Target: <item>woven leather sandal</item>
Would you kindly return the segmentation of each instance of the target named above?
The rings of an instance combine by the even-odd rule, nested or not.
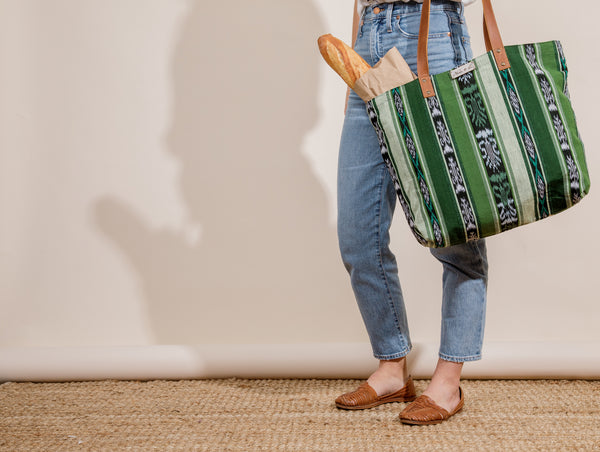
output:
[[[362,383],[356,390],[339,396],[335,401],[337,407],[341,409],[356,410],[372,408],[385,403],[398,402],[409,402],[416,399],[416,392],[412,378],[409,376],[405,386],[400,390],[390,394],[378,396],[375,390],[366,382]]]
[[[460,400],[456,408],[451,412],[436,404],[431,398],[426,395],[422,395],[417,398],[401,412],[399,416],[402,423],[417,425],[429,425],[441,423],[460,411],[463,407],[464,403],[464,394],[461,388],[459,386]]]

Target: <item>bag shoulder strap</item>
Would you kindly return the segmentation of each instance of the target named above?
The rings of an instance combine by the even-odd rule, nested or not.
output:
[[[430,11],[431,0],[424,0],[422,9],[419,34],[417,54],[417,72],[423,95],[425,98],[434,96],[435,93],[429,72],[427,47],[428,42]],[[492,51],[499,71],[509,68],[510,64],[505,50],[491,4],[491,0],[482,0],[483,6],[483,24],[484,36],[487,52]]]

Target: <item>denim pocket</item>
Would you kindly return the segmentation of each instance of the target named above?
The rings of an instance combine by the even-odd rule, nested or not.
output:
[[[429,39],[443,38],[448,36],[451,30],[450,18],[446,11],[438,11],[430,11]],[[420,26],[421,12],[404,14],[396,17],[396,26],[397,28],[403,36],[409,39],[418,39]]]
[[[473,56],[471,48],[471,42],[470,37],[466,36],[462,36],[461,38],[462,48],[464,52],[465,60],[465,62],[467,62],[474,58],[473,57]]]

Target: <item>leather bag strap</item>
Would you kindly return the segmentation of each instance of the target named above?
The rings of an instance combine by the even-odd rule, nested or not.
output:
[[[435,93],[429,72],[428,59],[428,43],[430,12],[431,0],[424,0],[422,9],[419,34],[417,54],[417,70],[422,92],[424,97],[433,97]],[[483,24],[484,36],[487,52],[492,51],[499,71],[509,68],[510,64],[502,41],[490,0],[482,0],[483,6]]]

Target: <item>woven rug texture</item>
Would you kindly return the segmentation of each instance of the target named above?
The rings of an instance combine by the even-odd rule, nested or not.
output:
[[[600,381],[568,380],[464,380],[465,408],[447,422],[433,426],[410,426],[401,424],[397,415],[406,404],[400,403],[385,404],[371,410],[355,411],[338,410],[333,402],[337,395],[355,389],[361,382],[357,380],[264,380],[225,379],[219,380],[163,381],[109,381],[58,383],[7,383],[0,385],[0,451],[328,451],[600,451]],[[428,380],[416,380],[417,393],[425,390]]]

